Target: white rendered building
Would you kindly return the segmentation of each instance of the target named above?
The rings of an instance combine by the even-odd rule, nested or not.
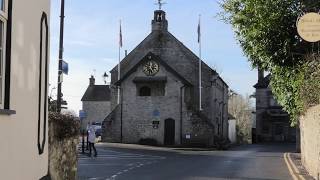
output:
[[[0,140],[1,144],[0,153],[0,173],[1,179],[8,180],[32,180],[41,179],[47,175],[48,171],[48,125],[47,96],[49,64],[49,32],[50,0],[0,0]]]

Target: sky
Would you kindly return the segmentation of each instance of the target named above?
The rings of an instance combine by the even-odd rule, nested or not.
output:
[[[151,31],[151,21],[153,18],[153,13],[158,7],[155,0],[138,0],[134,1],[126,0],[66,0],[65,9],[64,59],[69,65],[69,74],[63,76],[63,83],[62,87],[63,97],[68,103],[68,109],[77,112],[82,109],[81,99],[85,91],[89,84],[89,76],[94,75],[96,79],[96,84],[105,84],[102,77],[105,71],[108,73],[118,62],[119,24],[120,18],[122,22],[123,46],[121,54],[124,57],[124,50],[132,51]],[[242,95],[251,95],[254,91],[253,85],[257,82],[257,71],[252,69],[235,38],[231,25],[224,23],[218,15],[222,10],[219,4],[220,0],[167,0],[163,8],[166,12],[169,25],[169,31],[191,50],[198,55],[197,30],[199,15],[201,13],[202,47],[202,59],[211,67],[216,70],[229,86],[233,90]],[[58,65],[60,6],[60,0],[51,0],[51,48],[50,79],[50,92],[53,97],[56,97]]]

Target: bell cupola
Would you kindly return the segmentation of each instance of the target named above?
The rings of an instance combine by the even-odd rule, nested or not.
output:
[[[152,31],[167,31],[168,29],[168,22],[166,18],[166,13],[162,9],[163,4],[166,4],[160,1],[162,0],[158,0],[159,10],[154,11],[154,19],[152,21]]]
[[[167,31],[168,29],[168,21],[166,19],[166,13],[162,10],[156,10],[154,13],[154,19],[152,21],[152,31]]]

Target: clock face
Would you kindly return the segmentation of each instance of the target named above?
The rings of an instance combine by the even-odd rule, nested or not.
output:
[[[156,62],[152,60],[149,61],[145,64],[143,68],[143,72],[148,76],[153,76],[159,72],[159,64]]]

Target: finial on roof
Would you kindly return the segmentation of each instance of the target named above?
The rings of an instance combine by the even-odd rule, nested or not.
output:
[[[105,72],[102,77],[103,77],[104,83],[107,84],[107,78],[108,76],[106,72]]]
[[[91,77],[89,79],[89,84],[90,86],[94,86],[95,84],[95,79],[93,75],[91,75]]]
[[[163,5],[167,3],[163,2],[161,1],[163,0],[158,0],[158,3],[155,4],[159,6],[159,10],[161,10]]]
[[[155,10],[154,13],[154,19],[152,21],[152,31],[167,31],[168,29],[168,21],[166,19],[166,15],[165,11],[161,10],[162,9],[162,5],[165,4],[167,4],[162,1],[163,0],[158,0],[158,3],[155,4],[159,5],[159,10]]]

